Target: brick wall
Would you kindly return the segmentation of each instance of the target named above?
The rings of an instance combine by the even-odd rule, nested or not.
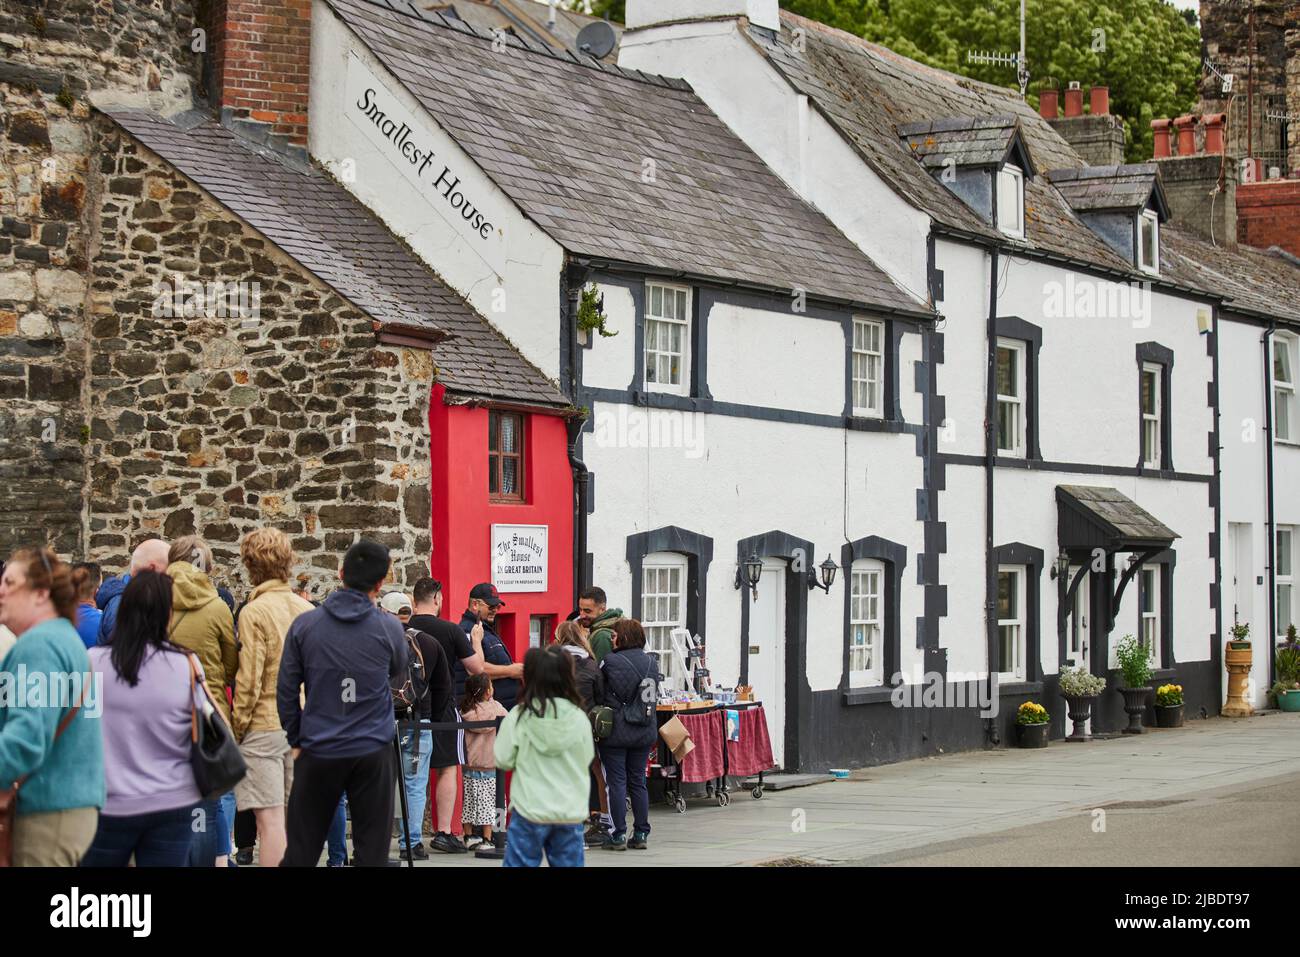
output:
[[[1266,248],[1276,245],[1300,257],[1300,180],[1277,181],[1240,185],[1237,190],[1237,205],[1238,241],[1255,247]]]
[[[98,253],[92,262],[88,457],[90,461],[89,554],[111,567],[120,567],[133,540],[148,533],[169,539],[196,532],[212,545],[219,568],[241,594],[238,542],[251,529],[268,523],[291,534],[301,574],[319,595],[336,579],[342,552],[364,534],[399,553],[395,579],[409,583],[427,573],[430,544],[428,405],[434,366],[428,352],[377,345],[369,319],[103,116],[97,124],[103,180]],[[187,282],[218,282],[247,284],[241,300],[258,307],[255,317],[222,316],[210,301],[195,309]]]
[[[89,132],[91,92],[107,91],[189,104],[197,58],[189,48],[193,18],[188,0],[121,0],[115,3],[93,3],[88,0],[0,0],[0,401],[0,555],[23,545],[49,541],[64,554],[79,555],[84,549],[87,420],[84,381],[88,356],[85,313],[97,166]]]
[[[213,101],[224,124],[274,147],[305,153],[309,94],[309,60],[311,0],[212,0],[210,17],[212,46]]]

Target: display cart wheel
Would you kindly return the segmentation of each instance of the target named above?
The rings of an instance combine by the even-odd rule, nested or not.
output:
[[[758,785],[753,788],[751,792],[752,797],[757,800],[763,798],[764,789],[762,785]]]
[[[685,798],[678,795],[674,804],[675,808],[678,813],[685,813],[687,806]]]
[[[718,790],[716,793],[717,802],[719,807],[725,807],[729,805],[730,801],[730,796],[728,792],[723,790]]]

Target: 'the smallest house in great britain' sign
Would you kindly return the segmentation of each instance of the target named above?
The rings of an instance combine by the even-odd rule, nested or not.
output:
[[[492,582],[500,592],[545,592],[548,588],[548,525],[507,525],[495,524],[491,526],[492,544]]]

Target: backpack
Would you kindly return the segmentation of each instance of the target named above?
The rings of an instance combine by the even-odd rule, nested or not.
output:
[[[429,682],[416,636],[421,633],[409,628],[404,630],[408,651],[408,661],[405,673],[392,680],[390,687],[393,696],[395,709],[399,713],[411,713],[417,710],[419,702],[423,701],[429,692]]]
[[[632,700],[621,703],[621,711],[624,723],[633,726],[654,726],[655,716],[658,694],[657,682],[651,674],[654,670],[654,662],[650,659],[650,671],[638,681]]]

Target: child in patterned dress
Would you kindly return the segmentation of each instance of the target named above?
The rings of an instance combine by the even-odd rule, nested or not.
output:
[[[496,727],[465,728],[466,761],[463,775],[462,818],[467,847],[481,843],[472,835],[475,828],[482,827],[482,843],[492,843],[492,830],[496,823],[496,771],[493,751],[496,737]],[[507,710],[494,699],[491,679],[485,673],[467,676],[460,709],[464,722],[473,722],[493,720],[506,716]]]

